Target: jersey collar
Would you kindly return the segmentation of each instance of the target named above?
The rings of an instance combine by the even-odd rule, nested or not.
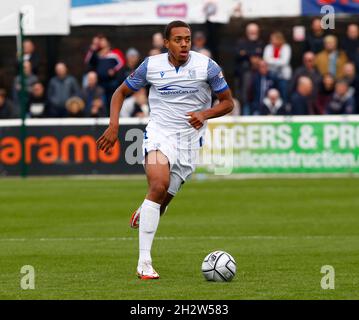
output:
[[[183,64],[177,67],[176,67],[170,62],[169,57],[169,53],[167,53],[167,60],[170,66],[176,69],[176,72],[178,72],[179,68],[182,67],[187,66],[190,61],[192,56],[191,51],[189,51],[189,55],[187,61]]]

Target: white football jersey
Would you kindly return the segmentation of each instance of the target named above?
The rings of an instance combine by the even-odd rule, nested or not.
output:
[[[173,66],[168,59],[168,53],[147,57],[142,63],[125,81],[128,87],[135,91],[139,90],[143,86],[150,85],[149,97],[150,119],[149,126],[153,125],[164,128],[169,134],[181,132],[186,135],[201,136],[205,129],[206,124],[198,131],[191,126],[186,115],[189,112],[194,112],[204,110],[211,107],[211,90],[217,93],[227,90],[228,86],[225,80],[221,69],[216,62],[204,55],[190,50],[188,61],[184,64],[178,67]]]

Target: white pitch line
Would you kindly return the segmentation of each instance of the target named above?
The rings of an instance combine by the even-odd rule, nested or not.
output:
[[[223,240],[278,240],[301,239],[332,239],[345,238],[343,239],[359,238],[359,236],[355,235],[349,235],[328,236],[322,235],[290,236],[269,236],[251,235],[246,236],[214,236],[182,237],[161,236],[154,238],[157,240]],[[0,238],[0,242],[16,242],[39,241],[43,242],[60,241],[133,241],[139,239],[136,237],[71,237],[67,238]]]

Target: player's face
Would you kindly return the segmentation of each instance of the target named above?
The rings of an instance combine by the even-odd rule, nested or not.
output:
[[[186,62],[189,56],[189,52],[191,47],[191,33],[189,29],[185,27],[176,27],[171,30],[171,35],[169,40],[165,39],[165,46],[168,50],[172,59],[176,62],[180,64]]]

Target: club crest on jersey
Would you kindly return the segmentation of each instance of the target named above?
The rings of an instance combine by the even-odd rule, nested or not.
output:
[[[160,74],[161,78],[163,78],[163,77],[165,73],[166,72],[161,71]]]
[[[195,79],[196,77],[196,70],[188,70],[188,75],[190,79]]]

